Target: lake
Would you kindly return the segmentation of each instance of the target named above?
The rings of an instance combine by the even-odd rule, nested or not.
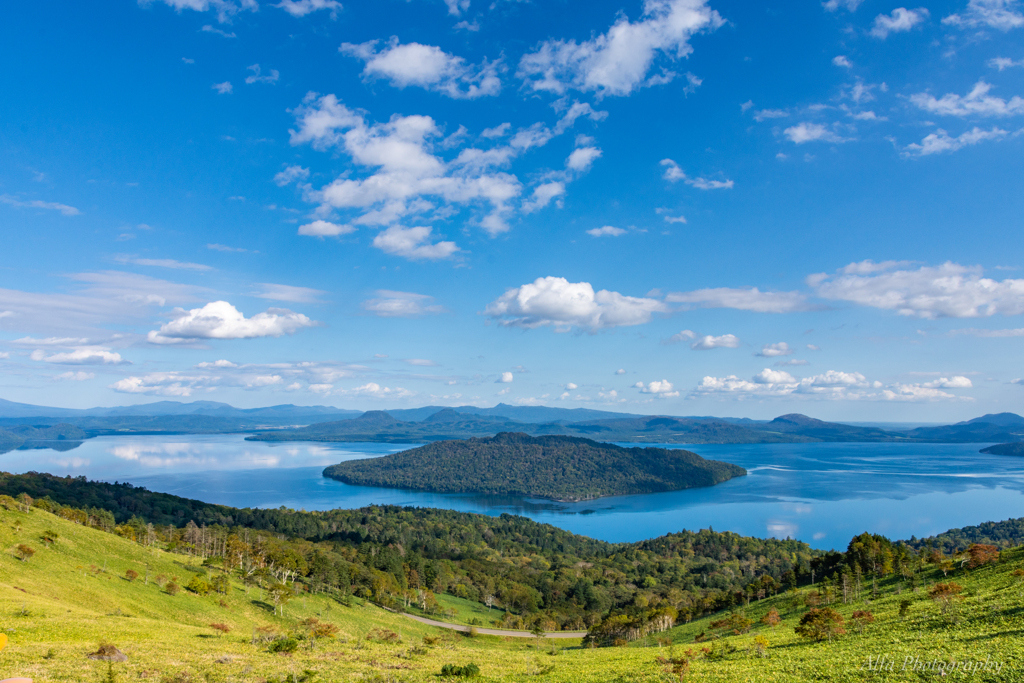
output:
[[[979,454],[985,444],[788,444],[664,446],[692,450],[703,456],[746,467],[750,474],[713,487],[657,494],[618,496],[575,504],[498,496],[430,493],[348,485],[321,477],[322,468],[339,461],[380,456],[414,446],[372,443],[327,444],[247,442],[242,435],[187,435],[183,436],[114,436],[91,439],[71,451],[19,450],[0,455],[0,469],[16,473],[36,471],[132,483],[156,491],[237,507],[287,507],[305,510],[360,507],[372,504],[433,507],[496,515],[510,512],[606,541],[636,541],[679,530],[709,528],[760,537],[798,538],[820,549],[844,548],[852,536],[865,530],[895,539],[933,535],[951,528],[1024,516],[1024,458]]]

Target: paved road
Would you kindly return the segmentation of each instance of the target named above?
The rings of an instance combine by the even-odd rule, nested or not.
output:
[[[483,635],[505,636],[509,637],[530,638],[538,637],[531,633],[524,631],[493,629],[480,627],[476,627],[477,633]],[[408,614],[403,612],[404,617],[429,625],[463,632],[467,632],[473,627],[442,622]],[[587,631],[572,632],[560,631],[558,632],[547,632],[544,637],[556,639],[580,639],[587,635]]]

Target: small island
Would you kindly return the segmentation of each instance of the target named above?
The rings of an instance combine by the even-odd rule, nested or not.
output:
[[[322,475],[348,484],[409,489],[446,493],[479,493],[513,495],[575,502],[607,496],[661,492],[714,485],[748,473],[740,466],[707,459],[686,450],[654,448],[627,448],[577,437],[559,436],[530,436],[526,434],[503,432],[492,437],[438,442],[379,458],[343,462],[326,468]]]
[[[985,454],[1016,456],[1024,456],[1024,442],[1013,442],[994,445],[980,450],[979,452]]]

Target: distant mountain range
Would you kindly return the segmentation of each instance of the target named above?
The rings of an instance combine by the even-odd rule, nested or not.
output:
[[[213,401],[180,402],[166,401],[132,406],[74,409],[36,406],[0,399],[0,429],[11,429],[20,425],[47,427],[62,424],[77,427],[88,437],[107,434],[254,433],[253,441],[379,441],[409,443],[491,436],[501,432],[519,432],[534,436],[551,435],[575,436],[613,442],[666,443],[887,442],[950,443],[1008,443],[1024,441],[1024,417],[1013,413],[990,414],[955,424],[898,429],[827,422],[799,414],[786,414],[767,422],[742,418],[654,416],[595,410],[499,404],[491,408],[426,406],[421,408],[363,412],[324,406],[282,405],[244,409]]]

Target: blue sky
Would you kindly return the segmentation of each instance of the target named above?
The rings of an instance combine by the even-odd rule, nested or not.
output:
[[[517,403],[669,414],[768,417],[796,411],[828,419],[944,421],[996,411],[1024,411],[1022,230],[1024,146],[1024,4],[1016,0],[959,0],[904,7],[879,0],[767,3],[690,0],[604,1],[332,0],[124,0],[106,3],[18,3],[0,27],[4,69],[0,105],[0,395],[10,400],[77,407],[205,398],[246,406],[292,403],[361,408]]]

